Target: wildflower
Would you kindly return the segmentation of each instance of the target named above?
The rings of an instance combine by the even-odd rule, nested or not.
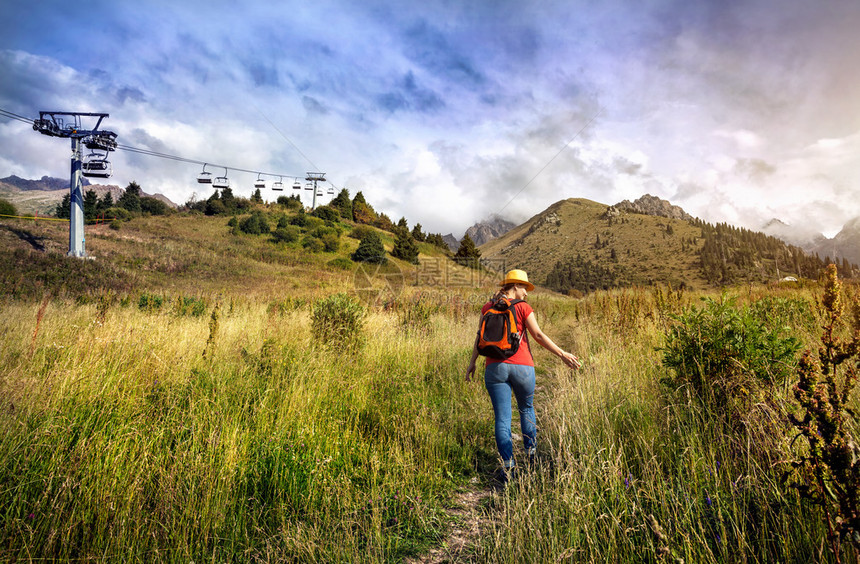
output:
[[[631,475],[629,472],[628,474],[624,481],[625,487],[625,489],[629,489],[630,485],[630,481]]]
[[[706,502],[709,507],[712,506],[712,500],[708,493],[706,491]]]
[[[31,513],[28,514],[27,518],[31,520],[34,519],[35,515],[32,511]]]

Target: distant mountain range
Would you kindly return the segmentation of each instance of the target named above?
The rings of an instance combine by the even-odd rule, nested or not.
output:
[[[14,175],[0,179],[0,197],[14,204],[20,213],[27,215],[37,214],[42,215],[53,215],[57,205],[69,191],[69,180],[44,176],[38,180],[27,180]],[[110,191],[115,202],[124,193],[124,189],[116,185],[91,184],[88,179],[82,178],[83,191],[93,190],[100,198]],[[162,194],[149,194],[142,190],[141,195],[156,198],[177,209],[178,205]]]

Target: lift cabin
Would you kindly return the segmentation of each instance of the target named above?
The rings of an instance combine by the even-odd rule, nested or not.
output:
[[[212,184],[213,180],[212,173],[205,170],[207,165],[205,163],[202,171],[197,177],[198,183],[203,184]]]
[[[86,156],[86,160],[81,165],[81,172],[85,177],[108,178],[112,175],[112,165],[107,159],[107,154],[101,154],[93,152]]]

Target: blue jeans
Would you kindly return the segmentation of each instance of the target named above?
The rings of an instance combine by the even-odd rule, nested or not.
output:
[[[530,366],[502,363],[492,363],[486,365],[484,377],[485,385],[493,405],[495,420],[495,438],[499,453],[506,467],[513,467],[513,447],[511,435],[512,404],[511,397],[512,391],[516,398],[525,448],[528,452],[535,447],[537,429],[533,401],[535,386],[535,368]]]

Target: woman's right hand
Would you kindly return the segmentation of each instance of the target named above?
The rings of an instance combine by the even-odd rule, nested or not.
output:
[[[569,367],[574,369],[578,369],[581,367],[581,363],[576,356],[569,352],[564,352],[562,356],[563,362]]]

